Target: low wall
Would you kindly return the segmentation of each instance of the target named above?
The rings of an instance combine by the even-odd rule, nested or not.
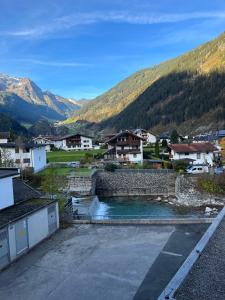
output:
[[[68,176],[68,190],[69,192],[73,192],[81,196],[90,196],[95,194],[96,178],[96,176],[94,172],[89,176]]]
[[[175,183],[176,173],[171,170],[146,170],[124,169],[119,170],[115,170],[114,172],[98,171],[96,173],[96,194],[100,196],[127,196],[150,195],[161,195],[166,196],[175,195]]]

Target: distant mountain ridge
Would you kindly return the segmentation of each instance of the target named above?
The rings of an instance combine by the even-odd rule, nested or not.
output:
[[[110,129],[118,130],[126,128],[142,127],[159,131],[174,127],[178,127],[182,128],[186,131],[210,130],[219,126],[225,126],[225,62],[225,32],[217,38],[189,52],[174,59],[169,60],[151,68],[147,68],[139,71],[121,82],[107,92],[92,100],[90,104],[85,106],[73,114],[75,115],[64,122],[68,124],[81,120],[98,123],[94,127],[105,130]]]
[[[7,114],[17,120],[20,121],[32,123],[38,120],[38,119],[45,118],[53,120],[63,120],[70,116],[71,113],[81,108],[83,104],[81,102],[71,99],[64,98],[60,96],[54,94],[48,91],[42,91],[33,81],[28,78],[24,78],[12,77],[6,74],[0,73],[0,111]]]

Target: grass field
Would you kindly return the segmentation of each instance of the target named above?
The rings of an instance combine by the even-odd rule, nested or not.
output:
[[[36,174],[41,175],[50,175],[53,171],[55,175],[66,176],[72,174],[74,174],[78,176],[87,176],[91,174],[92,170],[88,168],[82,168],[64,167],[58,167],[54,168],[47,168]]]
[[[48,152],[47,154],[47,158],[49,162],[67,162],[78,161],[85,156],[86,153],[94,155],[103,153],[107,150],[103,149],[99,149],[101,150],[82,151],[58,151]]]

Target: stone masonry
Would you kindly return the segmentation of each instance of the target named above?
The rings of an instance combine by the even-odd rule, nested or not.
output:
[[[123,169],[119,170],[115,170],[114,172],[98,171],[96,175],[96,194],[100,196],[112,196],[153,195],[161,195],[166,196],[175,195],[175,183],[176,173],[170,170],[144,170]]]

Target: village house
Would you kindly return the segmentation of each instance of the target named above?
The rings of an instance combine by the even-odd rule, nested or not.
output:
[[[173,144],[169,145],[170,151],[170,158],[172,161],[181,160],[185,160],[193,163],[194,164],[207,164],[213,167],[213,163],[215,158],[218,154],[218,149],[213,145],[209,143],[192,143],[190,144]]]
[[[146,130],[144,129],[136,129],[132,132],[135,134],[142,138],[143,138],[143,143],[144,147],[146,144],[146,146],[148,145],[155,144],[157,140],[157,137]]]
[[[108,150],[104,155],[104,159],[107,160],[115,160],[121,163],[127,163],[125,162],[136,163],[143,163],[143,139],[135,134],[127,130],[115,135],[109,139],[106,143],[108,146]]]
[[[22,143],[9,142],[7,143],[1,143],[0,146],[0,160],[3,165],[8,166],[13,166],[17,167],[21,169],[25,169],[30,168],[34,173],[40,171],[45,168],[47,164],[45,146],[43,145],[39,145],[31,143]]]
[[[46,136],[40,135],[37,137],[33,138],[33,142],[36,144],[41,145],[45,145],[45,148],[47,152],[49,152],[54,148],[61,149],[63,145],[62,138],[63,137],[51,136]]]
[[[60,148],[67,151],[76,150],[88,150],[93,149],[92,140],[92,138],[88,136],[79,134],[74,134],[76,135],[69,135],[62,138],[62,148]]]
[[[28,251],[41,241],[56,231],[59,227],[59,221],[58,204],[56,200],[53,200],[40,198],[41,194],[26,184],[19,178],[20,174],[18,168],[0,168],[0,250],[0,270],[4,268],[12,262]]]
[[[45,145],[46,149],[46,151],[51,151],[52,147],[53,147],[67,151],[82,150],[88,150],[93,149],[92,138],[88,136],[79,134],[72,134],[74,135],[63,136],[65,137],[49,136],[39,136],[33,139],[33,141],[37,144],[41,145]]]
[[[9,141],[10,137],[10,133],[8,132],[0,132],[0,144],[3,143],[7,143]]]

